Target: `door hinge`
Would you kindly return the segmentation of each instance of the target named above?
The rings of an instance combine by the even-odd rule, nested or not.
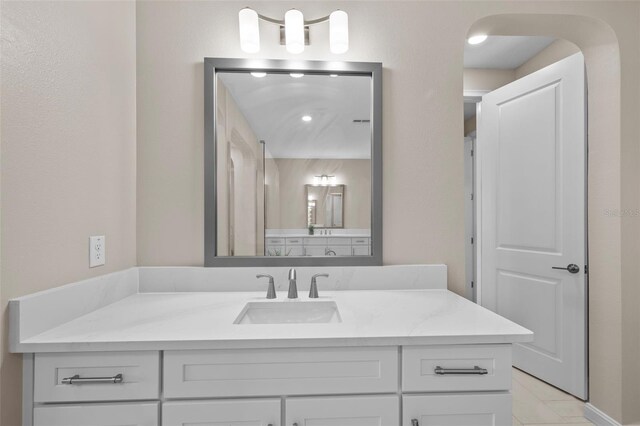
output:
[[[472,192],[471,196],[471,200],[474,200],[474,195]]]
[[[474,288],[474,281],[471,281],[471,288]]]
[[[587,274],[589,273],[588,265],[585,265],[584,268],[584,273]]]
[[[471,237],[471,244],[474,244],[474,239],[475,238]]]
[[[472,158],[474,155],[474,150],[472,150],[470,151]]]

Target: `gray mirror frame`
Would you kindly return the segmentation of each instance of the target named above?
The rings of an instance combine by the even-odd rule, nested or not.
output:
[[[375,266],[382,265],[383,236],[382,231],[382,63],[284,60],[214,58],[204,58],[204,168],[205,210],[204,215],[205,247],[205,267],[254,267],[301,266]],[[371,220],[372,256],[317,257],[291,256],[233,256],[217,257],[217,223],[216,174],[215,170],[216,158],[216,117],[215,110],[216,88],[216,75],[217,71],[228,71],[245,72],[254,71],[277,72],[299,72],[328,74],[333,73],[372,76],[372,153]]]

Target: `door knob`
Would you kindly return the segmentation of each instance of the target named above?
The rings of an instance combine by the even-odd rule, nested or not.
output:
[[[580,271],[580,267],[578,265],[574,264],[570,264],[566,267],[552,267],[552,269],[557,269],[566,270],[571,273],[574,274],[578,273]]]

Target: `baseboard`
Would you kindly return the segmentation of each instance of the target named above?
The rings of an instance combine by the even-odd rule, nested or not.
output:
[[[621,426],[621,424],[616,421],[605,413],[589,403],[586,403],[584,409],[584,417],[593,423],[598,426]]]

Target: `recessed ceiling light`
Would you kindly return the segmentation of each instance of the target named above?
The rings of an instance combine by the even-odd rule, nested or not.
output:
[[[290,73],[290,76],[294,78],[300,78],[304,76],[304,74],[302,73]]]
[[[310,122],[312,119],[312,117],[308,115],[306,115],[302,117],[302,120],[306,122]]]
[[[468,38],[467,42],[471,45],[477,45],[482,43],[487,40],[488,36],[485,34],[478,34]]]
[[[334,78],[338,77],[338,74],[330,74],[330,77]]]
[[[257,78],[262,78],[266,76],[268,74],[265,72],[251,72],[251,75]]]

